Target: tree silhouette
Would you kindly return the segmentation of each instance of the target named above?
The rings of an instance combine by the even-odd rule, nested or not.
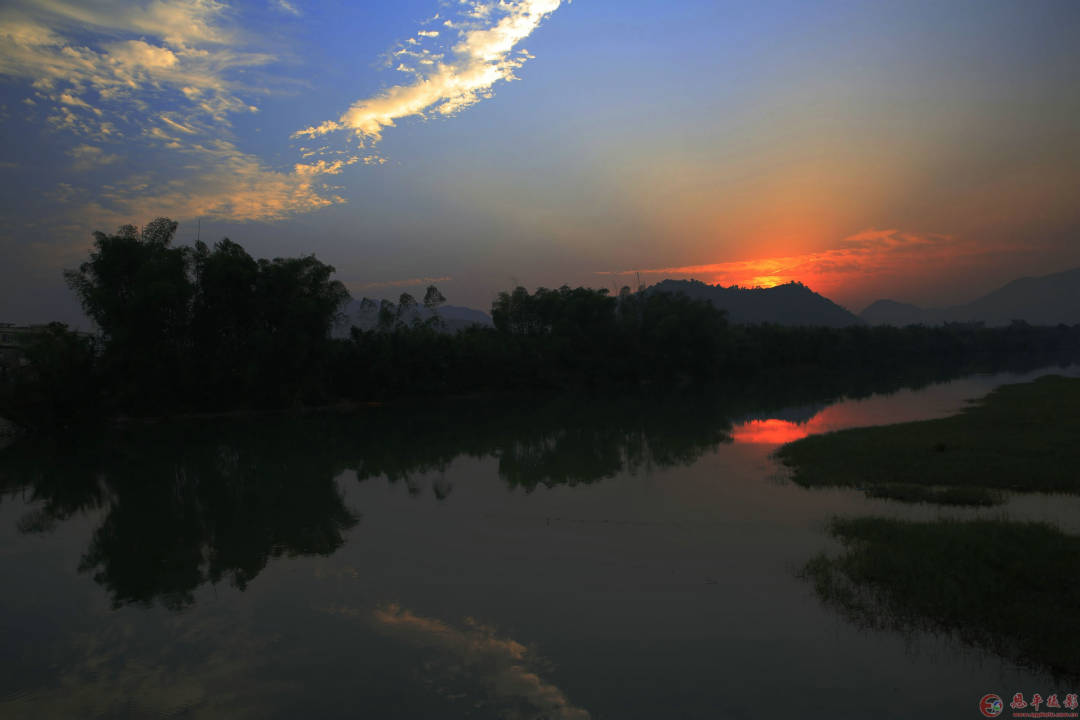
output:
[[[88,260],[76,270],[65,272],[65,278],[79,298],[87,314],[99,327],[104,337],[106,372],[126,401],[138,404],[158,404],[173,402],[181,394],[183,361],[187,354],[189,312],[194,289],[189,274],[190,250],[170,246],[178,224],[165,218],[157,218],[140,231],[129,225],[121,227],[115,235],[94,232],[94,247]]]

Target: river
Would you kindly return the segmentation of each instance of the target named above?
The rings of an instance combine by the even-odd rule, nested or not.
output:
[[[58,441],[17,443],[0,453],[0,639],[0,717],[507,718],[975,718],[980,696],[1055,691],[1053,679],[940,635],[860,629],[821,603],[798,571],[810,557],[833,546],[824,526],[832,515],[886,514],[907,517],[1001,515],[1047,519],[1080,532],[1080,501],[1059,496],[1029,495],[989,510],[944,509],[868,499],[854,490],[808,490],[791,484],[771,455],[781,442],[838,428],[943,416],[1002,383],[1033,378],[1041,373],[981,375],[896,392],[782,407],[699,395],[658,401],[538,398],[365,409],[358,413],[158,423]]]

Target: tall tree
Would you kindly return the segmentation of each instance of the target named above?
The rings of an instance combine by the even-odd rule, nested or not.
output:
[[[104,337],[107,369],[117,383],[125,388],[126,393],[150,402],[177,395],[182,382],[183,359],[187,351],[190,309],[194,288],[190,275],[191,258],[190,249],[171,247],[178,223],[165,218],[157,218],[140,231],[132,225],[122,226],[115,235],[94,232],[94,245],[89,258],[76,270],[65,271],[65,278],[79,298],[87,314],[99,327]]]
[[[430,327],[441,329],[446,329],[446,323],[438,311],[439,307],[446,302],[445,296],[439,291],[435,285],[429,285],[426,290],[423,302],[424,307],[431,314],[426,322]]]
[[[254,350],[263,366],[262,381],[268,396],[287,401],[300,400],[302,395],[310,394],[321,381],[321,374],[332,325],[339,315],[340,307],[350,298],[343,283],[331,279],[334,268],[317,260],[313,255],[298,258],[259,259],[255,293],[259,313],[256,323]]]
[[[399,297],[397,312],[397,326],[401,327],[416,326],[421,322],[417,311],[418,304],[415,298],[409,293],[402,293]]]
[[[259,273],[258,263],[239,245],[225,238],[210,250],[205,243],[197,242],[194,253],[194,269],[196,290],[192,313],[193,359],[205,399],[217,404],[232,401],[250,390],[255,379],[255,359],[251,353],[252,338],[260,313],[255,292]]]

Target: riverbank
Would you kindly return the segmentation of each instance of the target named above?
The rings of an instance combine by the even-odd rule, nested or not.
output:
[[[1002,386],[956,415],[941,419],[853,429],[804,438],[779,448],[776,456],[791,469],[793,481],[805,487],[833,486],[859,488],[872,497],[887,497],[903,501],[984,506],[1002,501],[1002,492],[1080,492],[1080,443],[1080,379],[1047,376],[1030,383]]]
[[[1080,648],[1073,639],[1080,630],[1080,587],[1072,580],[1080,561],[1080,537],[1070,536],[1047,524],[998,520],[915,522],[876,517],[834,519],[828,529],[845,549],[839,556],[819,555],[808,563],[804,571],[820,598],[860,626],[904,631],[923,629],[951,634],[964,641],[1028,665],[1044,667],[1058,675],[1080,678]]]
[[[803,571],[821,599],[860,626],[882,629],[942,632],[1025,665],[1048,669],[1057,676],[1080,677],[1080,652],[1070,639],[1080,628],[1080,590],[1071,579],[1080,561],[1080,540],[1047,523],[1015,522],[1007,518],[916,522],[881,517],[833,518],[827,532],[842,544],[840,553],[822,553],[808,562]],[[777,455],[792,471],[795,482],[805,487],[837,486],[859,488],[869,496],[948,505],[983,505],[1001,502],[1007,492],[1077,493],[1080,483],[1076,469],[1080,460],[1080,379],[1046,376],[1032,382],[1002,386],[953,416],[940,419],[852,429],[805,438],[781,447]]]

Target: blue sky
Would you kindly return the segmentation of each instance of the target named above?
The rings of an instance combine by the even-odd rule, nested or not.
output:
[[[617,286],[638,270],[651,282],[667,275],[763,285],[797,278],[857,310],[881,295],[928,304],[961,301],[1020,275],[1079,265],[1080,140],[1074,128],[1080,107],[1080,5],[1074,2],[688,2],[516,0],[353,2],[166,0],[140,1],[12,0],[0,12],[0,175],[4,229],[0,231],[0,321],[79,320],[60,273],[86,256],[91,231],[168,216],[181,221],[180,240],[233,238],[258,256],[313,254],[332,264],[355,295],[391,296],[435,278],[452,302],[486,308],[493,294],[511,284]]]

